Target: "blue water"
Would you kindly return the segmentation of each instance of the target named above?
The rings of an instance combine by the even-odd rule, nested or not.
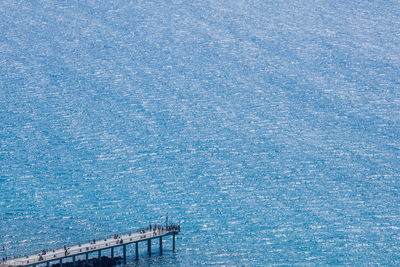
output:
[[[167,212],[171,221],[182,224],[176,253],[171,253],[171,239],[166,239],[162,257],[155,253],[150,260],[143,245],[139,262],[129,259],[130,265],[245,265],[250,266],[275,265],[373,265],[400,266],[400,3],[396,1],[297,1],[293,0],[261,1],[178,1],[28,1],[2,0],[0,6],[0,245],[4,245],[8,256],[24,254],[136,229],[152,223],[163,222]],[[127,251],[133,257],[134,246]]]

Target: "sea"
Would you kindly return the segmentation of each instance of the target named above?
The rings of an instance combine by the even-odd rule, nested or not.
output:
[[[0,249],[0,255],[10,258],[136,230],[151,224],[175,223],[181,226],[174,253],[171,238],[164,238],[164,254],[158,254],[158,241],[153,242],[153,255],[148,257],[145,243],[140,245],[140,260],[134,260],[134,246],[128,246],[128,266],[400,266],[400,2],[395,0],[273,0],[118,0],[114,1],[38,0],[0,0]]]

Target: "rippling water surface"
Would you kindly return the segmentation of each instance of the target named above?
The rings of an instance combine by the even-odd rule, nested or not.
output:
[[[182,226],[175,254],[171,252],[171,239],[166,239],[163,257],[156,254],[149,260],[143,245],[139,262],[130,261],[132,265],[273,265],[400,265],[400,3],[396,1],[294,1],[213,1],[25,1],[3,0],[0,5],[0,245],[5,246],[7,255],[18,255],[132,230],[152,223],[163,222],[165,214]],[[133,257],[134,246],[127,251]]]

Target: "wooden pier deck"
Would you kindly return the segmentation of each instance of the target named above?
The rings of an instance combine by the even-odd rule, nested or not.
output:
[[[149,255],[151,255],[151,240],[158,238],[159,240],[159,252],[162,254],[163,237],[172,235],[172,246],[175,251],[175,235],[180,232],[180,226],[173,226],[165,227],[164,228],[155,230],[157,231],[147,229],[145,232],[138,232],[115,236],[110,238],[106,238],[101,240],[96,240],[89,243],[81,244],[76,245],[49,251],[46,251],[46,253],[40,252],[33,255],[10,259],[0,264],[0,267],[29,266],[49,266],[54,263],[62,266],[63,260],[69,258],[74,264],[78,258],[87,262],[91,258],[89,254],[97,252],[97,257],[101,259],[101,252],[105,250],[110,250],[111,258],[114,258],[114,248],[118,247],[122,247],[123,251],[122,259],[126,264],[126,246],[135,243],[135,255],[137,260],[139,257],[139,243],[147,241],[147,250]],[[85,258],[81,256],[85,254]]]

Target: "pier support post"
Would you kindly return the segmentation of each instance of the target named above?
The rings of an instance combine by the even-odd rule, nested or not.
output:
[[[162,254],[162,244],[163,246],[162,241],[162,236],[160,236],[159,239],[159,244],[160,254]]]
[[[140,259],[139,258],[139,250],[138,243],[140,242],[136,242],[135,245],[135,250],[136,260]]]
[[[175,251],[175,233],[173,233],[173,251]]]
[[[60,259],[59,262],[60,267],[62,267],[62,259]]]
[[[147,243],[148,241],[148,255],[151,256],[151,239],[148,239]]]
[[[88,265],[88,253],[84,254],[86,255],[86,265]]]
[[[114,257],[114,247],[111,247],[111,259],[115,258]]]
[[[98,250],[98,258],[100,261],[101,257],[101,250]]]
[[[73,266],[76,266],[76,259],[74,255],[72,258],[73,262]]]
[[[123,259],[125,265],[126,263],[126,245],[123,245]]]
[[[48,262],[50,261],[46,262],[46,266],[49,267],[50,266],[50,262]]]

